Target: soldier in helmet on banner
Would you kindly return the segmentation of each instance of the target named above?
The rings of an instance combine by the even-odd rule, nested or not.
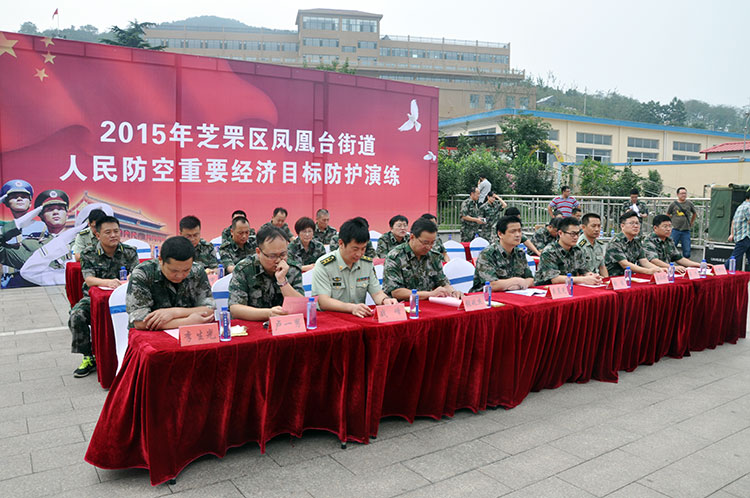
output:
[[[15,249],[19,248],[23,238],[41,233],[45,228],[44,223],[34,219],[35,215],[28,215],[33,197],[33,187],[26,180],[14,179],[4,184],[0,192],[0,200],[11,212],[13,219],[8,221],[0,221],[0,229],[6,234],[12,230],[21,230],[16,235],[3,235],[0,241],[0,246]],[[2,263],[0,281],[0,287],[5,288],[18,286],[22,280],[19,273],[20,267],[16,268]]]

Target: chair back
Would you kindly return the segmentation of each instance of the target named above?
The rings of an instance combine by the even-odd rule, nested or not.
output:
[[[380,238],[383,235],[379,232],[374,230],[370,230],[369,232],[370,236],[370,241],[372,244],[375,250],[377,250],[378,242]]]
[[[228,307],[228,302],[229,294],[228,287],[233,274],[228,274],[216,281],[212,286],[212,293],[216,306],[216,316],[218,317],[223,307]]]
[[[535,259],[530,255],[526,253],[526,258],[530,271],[531,269],[532,276],[536,276],[535,275],[537,268]]]
[[[216,237],[210,241],[211,243],[214,247],[214,252],[217,258],[217,260],[220,260],[219,253],[218,251],[220,246],[222,242],[222,238],[223,237],[220,236]]]
[[[443,244],[450,259],[451,260],[457,259],[466,261],[466,254],[464,246],[460,243],[456,241],[452,240],[448,240]]]
[[[111,318],[113,325],[116,350],[117,364],[116,373],[119,373],[128,345],[129,330],[128,325],[128,315],[126,311],[126,296],[128,284],[123,284],[116,288],[110,296],[108,301]]]
[[[312,297],[311,290],[311,286],[313,274],[313,270],[302,272],[302,281],[304,292],[305,297]]]
[[[128,239],[122,243],[136,248],[138,256],[140,262],[151,259],[151,249],[150,245],[146,242],[138,239]]]
[[[380,284],[381,284],[382,287],[383,279],[384,265],[382,264],[377,264],[379,265],[374,265],[375,272]],[[373,305],[375,304],[373,299],[372,298],[369,293],[368,293],[366,297],[366,302],[365,304],[369,305]]]
[[[489,244],[487,240],[481,237],[475,237],[470,243],[470,247],[471,255],[474,261],[476,261],[479,255]]]
[[[465,293],[471,289],[473,283],[475,267],[470,263],[464,259],[455,259],[444,265],[443,270],[446,276],[449,280],[451,284],[455,289]]]

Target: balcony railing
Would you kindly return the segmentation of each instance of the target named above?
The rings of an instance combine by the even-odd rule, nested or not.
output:
[[[383,35],[380,40],[389,40],[407,42],[440,44],[494,48],[506,49],[510,47],[508,43],[489,42],[474,40],[465,40],[441,38],[422,37],[393,35]]]

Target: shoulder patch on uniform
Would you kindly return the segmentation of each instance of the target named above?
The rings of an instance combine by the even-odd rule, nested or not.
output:
[[[363,255],[360,259],[364,261],[371,262],[373,261],[373,258],[368,256]]]
[[[326,265],[327,265],[331,263],[336,259],[335,255],[332,254],[322,260],[321,259],[321,264]]]

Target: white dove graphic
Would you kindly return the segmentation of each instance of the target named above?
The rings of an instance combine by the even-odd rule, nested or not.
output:
[[[414,128],[417,132],[421,130],[421,125],[418,121],[419,111],[416,99],[411,100],[410,108],[411,112],[407,114],[408,118],[407,121],[398,128],[399,131],[408,131]]]
[[[436,155],[431,151],[428,151],[426,155],[423,158],[423,159],[431,161],[433,161],[437,159]]]

